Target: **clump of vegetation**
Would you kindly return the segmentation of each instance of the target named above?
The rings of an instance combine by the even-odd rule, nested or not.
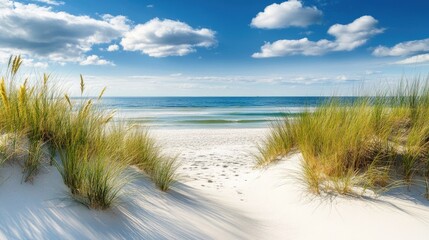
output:
[[[152,172],[148,174],[150,174],[152,180],[160,190],[164,191],[164,192],[168,190],[170,186],[175,180],[177,176],[176,177],[176,172],[178,165],[175,158],[163,156],[160,161],[157,161]]]
[[[356,189],[380,189],[398,182],[397,176],[401,176],[403,182],[410,184],[429,178],[429,125],[427,121],[429,117],[429,85],[427,80],[423,85],[418,79],[411,82],[401,84],[394,92],[382,92],[372,97],[360,97],[351,102],[342,102],[340,98],[333,97],[313,111],[306,111],[295,119],[285,118],[272,128],[268,138],[259,148],[260,153],[257,159],[257,165],[262,166],[274,161],[296,149],[301,152],[303,159],[302,165],[303,169],[302,176],[311,192],[318,194],[322,192],[334,192],[342,194],[356,193]]]
[[[292,126],[292,119],[284,117],[284,119],[276,121],[271,126],[272,130],[268,136],[262,144],[257,146],[260,154],[256,156],[257,166],[264,166],[270,163],[276,159],[280,157],[284,156],[291,152],[295,145],[294,130],[295,130]]]
[[[100,101],[105,90],[104,88],[97,99],[84,98],[85,84],[82,75],[80,84],[82,98],[73,102],[61,89],[50,83],[50,75],[44,74],[40,80],[30,84],[28,79],[20,80],[18,72],[23,60],[18,56],[10,58],[7,71],[0,81],[0,141],[1,164],[5,161],[12,161],[19,162],[23,167],[23,180],[28,181],[34,178],[41,166],[48,163],[56,166],[74,198],[90,208],[99,209],[106,209],[114,203],[120,194],[123,187],[131,178],[126,168],[131,165],[135,165],[147,173],[161,190],[166,191],[174,180],[175,174],[175,161],[161,154],[160,149],[146,131],[135,131],[123,124],[116,126],[111,121],[113,113],[104,110],[93,102]],[[55,158],[58,153],[59,161]]]
[[[129,157],[130,164],[137,166],[140,169],[148,174],[157,187],[163,191],[167,191],[169,187],[176,177],[177,162],[175,157],[170,157],[163,154],[160,147],[150,136],[148,130],[139,128],[135,125],[124,138],[123,150],[123,154]]]
[[[24,163],[23,171],[24,173],[23,178],[25,182],[26,182],[32,179],[32,178],[38,170],[43,160],[43,154],[44,154],[43,150],[44,142],[41,140],[37,140],[39,141],[35,141],[31,142],[28,151],[27,159]]]

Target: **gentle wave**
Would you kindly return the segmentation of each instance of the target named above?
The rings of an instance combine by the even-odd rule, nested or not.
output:
[[[197,124],[221,124],[240,123],[256,123],[269,122],[273,120],[271,120],[265,119],[267,120],[261,119],[257,119],[239,120],[235,120],[217,119],[213,119],[209,120],[189,120],[177,121],[178,123]]]
[[[255,128],[268,127],[273,121],[285,117],[289,117],[293,118],[302,113],[305,109],[310,110],[325,100],[324,98],[310,97],[232,97],[156,97],[154,98],[108,98],[103,101],[103,108],[118,111],[115,120],[119,121],[124,119],[133,123],[140,124],[152,127],[182,128],[207,127],[219,127],[234,128],[238,127]],[[344,99],[345,102],[350,99]]]
[[[229,113],[226,115],[237,116],[254,116],[273,117],[286,117],[291,116],[289,117],[301,115],[299,114],[302,114],[298,112],[298,113],[280,112],[231,112],[233,113]]]

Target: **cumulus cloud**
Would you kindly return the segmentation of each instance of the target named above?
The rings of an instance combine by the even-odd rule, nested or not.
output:
[[[289,55],[302,55],[309,56],[322,55],[328,52],[337,51],[350,51],[364,44],[373,36],[381,33],[385,30],[376,27],[378,21],[371,16],[363,16],[346,25],[338,24],[332,25],[328,30],[329,34],[335,37],[334,41],[323,39],[316,41],[311,41],[307,38],[304,38],[296,40],[279,40],[272,43],[266,43],[261,47],[261,51],[252,55],[255,58],[262,58],[277,57]]]
[[[112,44],[114,45],[109,45],[107,49],[107,51],[111,52],[118,51],[119,50],[119,46],[116,44]]]
[[[47,4],[50,5],[58,6],[66,4],[62,1],[50,0],[32,0],[34,1]]]
[[[422,54],[410,57],[400,61],[397,61],[396,64],[406,65],[409,64],[427,63],[429,62],[429,53],[425,54]]]
[[[390,48],[385,46],[379,46],[373,51],[373,55],[378,56],[403,56],[410,55],[423,52],[428,52],[429,50],[429,37],[428,39],[409,41],[399,43],[394,46]]]
[[[336,45],[334,42],[326,40],[320,40],[316,42],[311,41],[307,38],[303,38],[298,40],[279,40],[272,43],[266,43],[261,47],[261,51],[252,55],[252,57],[257,58],[261,58],[278,57],[288,55],[299,55],[312,56],[321,55],[334,48]]]
[[[114,63],[111,62],[107,60],[103,59],[96,55],[90,55],[84,60],[80,62],[80,65],[110,65],[114,66]]]
[[[85,53],[91,51],[94,45],[109,43],[113,40],[121,37],[130,28],[126,17],[120,16],[103,15],[101,19],[97,19],[86,16],[79,16],[63,12],[54,11],[51,7],[45,7],[32,4],[25,4],[8,0],[0,0],[0,40],[0,51],[9,54],[21,54],[31,58],[60,62],[60,63],[71,62],[80,62],[85,60]]]
[[[0,0],[0,8],[12,7],[13,6],[13,2],[9,0]]]
[[[154,57],[179,56],[183,56],[188,54],[194,52],[196,47],[209,47],[216,44],[215,36],[215,32],[209,29],[205,28],[196,29],[183,22],[170,20],[168,19],[162,20],[155,18],[145,23],[137,25],[131,30],[125,34],[120,43],[125,51],[139,51],[144,54]]]
[[[349,51],[354,49],[366,43],[368,39],[375,35],[382,33],[385,29],[376,28],[378,21],[371,16],[363,16],[346,25],[338,24],[333,25],[329,28],[328,33],[336,38],[335,42],[337,45],[335,48],[336,51]]]
[[[290,0],[284,2],[280,4],[275,3],[270,5],[265,8],[263,12],[258,13],[256,17],[253,18],[251,22],[251,26],[258,28],[270,29],[274,29],[292,27],[306,27],[312,24],[319,23],[322,18],[322,12],[315,7],[304,7],[300,1],[294,0]]]
[[[43,68],[43,69],[48,67],[50,65],[46,62],[38,62],[33,59],[23,59],[23,65],[29,67],[39,68]]]
[[[26,4],[10,0],[0,0],[0,57],[1,61],[6,56],[20,54],[27,58],[36,60],[40,62],[55,62],[62,65],[68,62],[79,63],[110,64],[108,60],[100,59],[95,61],[94,56],[91,52],[94,47],[98,45],[110,44],[106,49],[102,45],[97,48],[113,51],[119,50],[119,45],[111,43],[120,40],[125,51],[139,51],[152,57],[181,56],[194,52],[197,47],[208,47],[216,45],[215,32],[209,29],[203,28],[196,29],[182,22],[170,20],[160,20],[156,18],[146,23],[131,26],[131,21],[124,16],[114,16],[106,14],[98,18],[87,16],[80,16],[61,11],[56,11],[52,7],[33,4]],[[51,5],[59,5],[61,1],[51,0],[32,0]]]

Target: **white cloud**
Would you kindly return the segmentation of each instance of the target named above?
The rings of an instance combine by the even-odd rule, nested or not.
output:
[[[155,18],[145,23],[136,25],[131,31],[127,32],[121,42],[124,50],[131,51],[139,51],[144,54],[154,57],[179,56],[183,56],[188,54],[194,52],[196,47],[209,47],[216,44],[215,36],[215,32],[206,28],[195,29],[183,22],[170,20],[168,19],[162,20]]]
[[[11,55],[10,52],[12,51],[9,49],[4,49],[0,48],[0,63],[4,63],[7,62]]]
[[[114,66],[115,64],[111,62],[104,59],[101,59],[99,56],[95,55],[90,55],[84,60],[80,62],[80,65],[110,65]]]
[[[48,63],[44,62],[37,62],[33,64],[34,67],[39,68],[47,68],[49,66]]]
[[[363,16],[355,20],[351,23],[346,25],[338,24],[333,25],[329,28],[328,33],[336,38],[335,42],[337,45],[335,49],[337,51],[349,51],[354,49],[366,43],[368,39],[375,35],[382,33],[385,29],[376,28],[378,21],[371,16]]]
[[[33,4],[24,4],[7,0],[0,0],[0,41],[0,51],[9,55],[14,54],[21,54],[29,58],[45,61],[53,61],[61,63],[70,62],[80,62],[84,60],[87,52],[91,51],[93,46],[99,44],[110,43],[112,40],[120,38],[129,28],[128,19],[123,16],[119,16],[103,15],[101,19],[97,19],[86,16],[79,16],[59,11],[55,11],[50,7],[44,7]]]
[[[180,74],[172,74],[168,75],[138,75],[128,76],[128,79],[140,80],[140,81],[157,83],[161,82],[178,83],[176,82],[196,84],[197,83],[209,85],[214,84],[286,84],[302,84],[306,85],[320,83],[333,83],[357,81],[363,77],[361,76],[351,76],[343,74],[327,75],[309,75],[311,74],[303,75],[258,75],[209,75],[205,76]]]
[[[48,67],[50,65],[46,62],[38,62],[33,59],[23,59],[23,65],[29,67],[39,68],[43,68],[44,69]]]
[[[426,38],[428,39],[409,41],[399,43],[392,47],[391,48],[383,46],[379,46],[373,51],[373,55],[378,56],[403,56],[424,52],[428,52],[429,50],[429,38]]]
[[[278,57],[288,55],[299,55],[312,56],[321,55],[325,53],[331,49],[334,49],[336,45],[334,42],[326,40],[320,40],[316,42],[311,41],[307,38],[303,38],[298,40],[279,40],[272,43],[265,43],[261,48],[261,52],[255,53],[251,56],[255,58],[259,58]]]
[[[298,40],[279,40],[272,43],[266,43],[261,47],[261,51],[252,55],[252,57],[257,58],[279,57],[289,55],[302,55],[309,56],[322,55],[328,52],[337,51],[350,51],[364,44],[373,36],[381,33],[385,30],[376,27],[378,21],[371,16],[363,16],[346,25],[338,24],[333,25],[329,28],[328,33],[336,38],[334,41],[323,39],[316,41],[311,41],[307,38],[303,38]]]
[[[290,0],[284,2],[280,4],[275,3],[266,7],[263,12],[258,13],[256,17],[253,18],[250,25],[257,28],[272,29],[292,27],[306,27],[312,24],[319,23],[322,18],[322,12],[315,7],[304,7],[300,1],[294,0]]]
[[[383,72],[379,70],[366,70],[365,73],[365,75],[373,75],[380,74]]]
[[[345,75],[339,75],[337,76],[336,76],[335,80],[342,81],[346,81],[350,79]]]
[[[353,77],[342,74],[342,75],[317,76],[309,75],[301,75],[297,76],[291,75],[284,75],[262,76],[243,76],[239,75],[225,76],[183,76],[182,80],[186,80],[192,82],[196,81],[202,83],[231,83],[238,84],[236,83],[259,84],[302,84],[306,85],[320,83],[332,83],[345,82],[358,81],[359,77]]]
[[[0,0],[0,8],[12,7],[13,6],[13,2],[9,0]]]
[[[424,63],[428,63],[429,61],[429,53],[425,54],[422,54],[410,57],[400,61],[397,61],[396,64],[406,65],[407,64],[413,64]]]
[[[154,8],[154,5],[153,4],[149,4],[145,6],[148,8]]]
[[[182,73],[173,73],[168,76],[175,77],[179,77],[183,75]]]
[[[50,0],[32,0],[34,1],[47,4],[50,5],[58,6],[66,4],[62,1]]]
[[[118,51],[119,50],[119,46],[117,44],[113,44],[113,45],[108,46],[107,51],[111,52]]]
[[[216,95],[220,96],[225,94],[243,96],[243,94],[252,95],[282,95],[286,89],[295,86],[300,86],[296,89],[301,89],[307,86],[316,85],[312,89],[314,95],[321,95],[320,89],[329,88],[323,93],[331,96],[334,85],[336,90],[338,86],[346,86],[358,82],[365,82],[369,80],[379,80],[379,76],[375,77],[367,76],[362,73],[349,73],[336,70],[335,73],[322,73],[318,74],[304,73],[285,74],[237,75],[191,75],[184,73],[178,77],[173,74],[147,75],[135,75],[123,76],[101,75],[84,76],[88,91],[87,94],[97,96],[102,88],[108,85],[107,95],[114,96],[168,96],[173,93],[176,95]],[[80,91],[75,76],[65,79],[66,85],[72,96],[80,96]],[[298,93],[294,90],[288,94],[297,95],[308,95],[307,89]],[[224,89],[235,89],[235,91],[225,93]],[[181,89],[188,89],[193,91],[178,91]],[[378,83],[379,86],[379,81],[373,81]]]

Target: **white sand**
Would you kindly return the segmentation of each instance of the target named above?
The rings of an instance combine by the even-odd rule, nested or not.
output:
[[[33,184],[21,183],[21,169],[17,166],[6,166],[0,169],[0,239],[116,239],[120,238],[135,239],[396,239],[426,239],[429,235],[429,203],[415,189],[411,192],[401,191],[392,192],[381,197],[360,199],[343,197],[329,198],[312,197],[307,195],[302,185],[295,177],[299,171],[300,155],[295,155],[265,170],[254,170],[252,154],[256,150],[255,145],[266,133],[265,129],[196,129],[192,130],[154,130],[153,134],[167,146],[166,152],[178,155],[182,165],[179,170],[182,179],[169,193],[163,193],[155,189],[152,183],[143,177],[126,188],[127,192],[119,206],[105,212],[89,210],[83,206],[75,203],[67,196],[67,190],[55,168],[47,167],[36,178]]]
[[[238,192],[243,185],[249,180],[254,178],[254,155],[256,152],[256,144],[267,134],[267,129],[186,129],[181,130],[155,130],[151,133],[164,144],[166,152],[171,155],[178,156],[181,166],[178,171],[181,177],[181,181],[189,186],[209,192]]]

